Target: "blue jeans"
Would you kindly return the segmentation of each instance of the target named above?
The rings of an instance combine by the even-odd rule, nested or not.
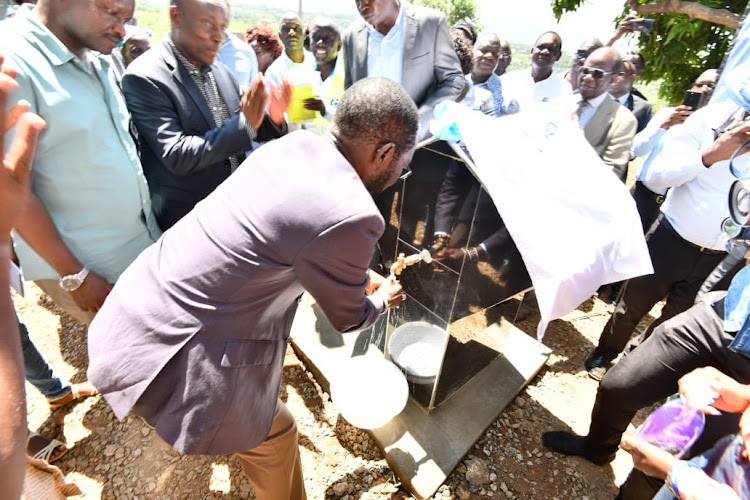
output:
[[[54,374],[51,368],[31,340],[26,327],[21,320],[17,317],[23,353],[26,380],[36,387],[47,399],[55,399],[67,395],[71,390],[71,386],[68,381],[64,381]]]

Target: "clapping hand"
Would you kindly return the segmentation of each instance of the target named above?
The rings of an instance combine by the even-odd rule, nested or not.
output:
[[[260,73],[251,83],[249,88],[243,91],[240,103],[240,109],[243,114],[250,125],[257,131],[260,127],[263,121],[269,98],[266,88],[265,78]]]
[[[274,124],[281,125],[285,120],[284,115],[288,107],[292,97],[292,86],[287,80],[283,80],[280,86],[271,83],[268,110],[269,117]]]

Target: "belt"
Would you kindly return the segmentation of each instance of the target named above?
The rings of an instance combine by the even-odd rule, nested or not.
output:
[[[648,188],[642,181],[636,181],[636,185],[640,188],[648,192],[648,193],[654,200],[657,204],[662,204],[665,199],[665,193],[664,195],[655,193]]]
[[[701,253],[709,255],[724,255],[728,253],[723,250],[717,250],[710,248],[697,245],[689,241],[680,235],[674,228],[665,216],[662,214],[660,218],[660,226],[663,226],[673,234],[680,238],[681,240],[689,246],[696,249]]]

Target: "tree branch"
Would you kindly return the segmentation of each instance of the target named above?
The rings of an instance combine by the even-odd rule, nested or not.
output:
[[[673,0],[660,0],[654,3],[645,4],[641,4],[636,0],[629,0],[631,9],[640,14],[674,13],[685,14],[693,18],[701,19],[712,23],[729,27],[735,29],[739,27],[741,16],[726,9],[708,7],[695,1]]]

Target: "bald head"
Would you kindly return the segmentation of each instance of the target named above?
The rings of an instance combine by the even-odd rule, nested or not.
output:
[[[498,63],[495,70],[495,74],[499,76],[503,75],[512,61],[512,50],[509,41],[501,39],[500,42],[500,51]]]
[[[704,84],[708,83],[715,84],[718,79],[719,74],[717,69],[708,69],[701,73],[695,81],[696,84]]]
[[[401,152],[414,147],[419,121],[416,105],[403,87],[386,78],[370,77],[357,82],[346,91],[339,102],[334,119],[333,127],[337,130],[337,135],[345,141],[359,141],[375,144],[383,142],[394,142]]]
[[[622,61],[621,70],[615,73],[612,78],[609,91],[615,98],[619,98],[627,94],[632,91],[633,85],[636,78],[636,73],[634,65],[629,61]]]
[[[368,190],[374,195],[378,194],[395,182],[403,167],[409,163],[414,150],[419,123],[419,115],[415,104],[403,87],[386,78],[369,77],[357,82],[346,91],[339,102],[330,132],[339,149],[359,174]]]
[[[494,33],[482,32],[484,33],[479,34],[477,38],[476,44],[483,43],[487,43],[495,45],[500,46],[500,40],[498,36]]]
[[[619,53],[616,49],[607,46],[595,50],[587,57],[579,72],[578,81],[578,85],[581,96],[585,99],[593,99],[608,91],[613,79],[614,74],[622,70],[622,59]]]
[[[173,0],[170,7],[171,35],[172,42],[186,59],[199,69],[214,62],[224,38],[230,18],[227,0]]]
[[[474,83],[482,83],[486,82],[496,67],[500,56],[500,39],[495,33],[482,33],[478,38],[473,50],[472,59],[472,79]]]
[[[702,72],[694,82],[690,90],[694,92],[698,92],[706,94],[710,94],[713,90],[718,79],[719,74],[717,69],[709,69]]]

